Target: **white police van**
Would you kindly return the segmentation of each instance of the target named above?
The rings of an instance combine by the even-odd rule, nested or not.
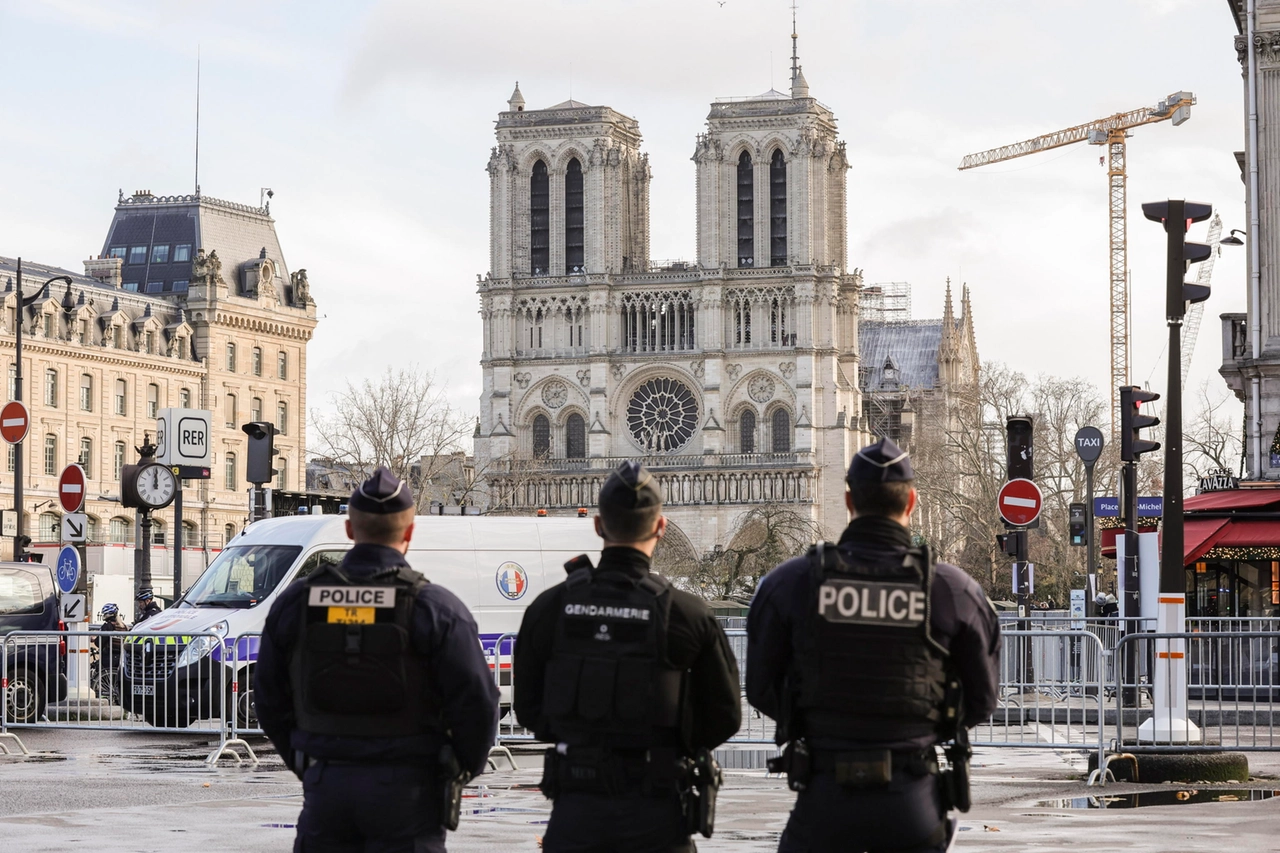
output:
[[[353,543],[345,536],[345,516],[300,516],[259,521],[231,540],[182,598],[171,607],[134,627],[126,639],[122,671],[123,705],[158,726],[186,727],[194,720],[216,717],[221,706],[234,707],[241,725],[257,725],[252,716],[252,664],[257,658],[258,638],[273,601],[285,586],[329,563],[338,563]],[[415,570],[454,593],[469,607],[479,626],[479,639],[501,685],[504,705],[509,703],[512,640],[498,640],[517,631],[526,606],[545,589],[564,579],[563,563],[582,552],[598,562],[601,543],[589,518],[518,518],[466,516],[418,516],[407,560]]]

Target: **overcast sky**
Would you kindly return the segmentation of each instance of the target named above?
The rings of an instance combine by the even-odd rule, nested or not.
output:
[[[459,406],[474,412],[480,390],[480,327],[474,281],[488,266],[488,159],[494,123],[517,79],[532,110],[572,98],[614,108],[639,120],[652,165],[651,212],[653,258],[694,258],[694,142],[713,99],[787,88],[791,13],[785,0],[490,0],[486,2],[181,0],[0,0],[0,164],[0,253],[82,270],[82,260],[100,251],[118,191],[191,192],[197,48],[202,58],[200,184],[207,195],[256,205],[261,187],[274,187],[273,215],[290,269],[307,268],[321,319],[308,354],[312,408],[344,384],[408,361],[436,371]],[[1107,194],[1100,147],[1080,144],[976,170],[957,172],[961,156],[1154,103],[1180,89],[1198,96],[1189,123],[1138,128],[1128,146],[1133,381],[1164,388],[1163,231],[1142,218],[1139,203],[1180,196],[1217,205],[1227,228],[1245,228],[1244,190],[1232,152],[1244,148],[1243,91],[1227,3],[1193,0],[806,0],[798,9],[801,59],[812,95],[833,109],[849,151],[849,261],[869,282],[909,281],[917,318],[940,316],[945,279],[970,284],[980,356],[1027,372],[1089,377],[1104,393],[1108,382]],[[1245,310],[1244,249],[1222,250],[1188,387],[1209,378],[1215,394],[1222,390],[1220,312]]]

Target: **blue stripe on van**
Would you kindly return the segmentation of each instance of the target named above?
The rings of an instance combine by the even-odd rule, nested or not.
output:
[[[495,667],[495,649],[503,660],[502,666],[505,669],[510,668],[515,639],[511,634],[495,633],[486,634],[482,633],[479,637],[486,659],[491,669]],[[501,649],[497,648],[501,638]]]

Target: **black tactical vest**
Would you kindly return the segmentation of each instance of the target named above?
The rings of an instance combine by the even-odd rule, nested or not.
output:
[[[637,749],[675,744],[680,717],[682,673],[666,664],[666,639],[671,590],[668,581],[654,575],[637,578],[581,567],[570,574],[561,597],[552,653],[545,670],[544,709],[555,737],[569,745]],[[611,583],[601,582],[600,574],[608,575]]]
[[[902,563],[856,564],[830,543],[822,543],[809,551],[812,600],[793,668],[797,733],[813,738],[856,741],[864,743],[889,743],[937,732],[943,716],[946,652],[931,638],[929,622],[933,564],[927,548],[909,550]]]
[[[300,635],[291,660],[290,673],[295,699],[298,729],[309,733],[358,737],[395,737],[419,735],[440,730],[439,711],[427,688],[428,657],[412,643],[412,619],[417,593],[428,582],[410,568],[372,578],[349,578],[336,567],[322,569],[304,581],[307,589],[301,601]]]

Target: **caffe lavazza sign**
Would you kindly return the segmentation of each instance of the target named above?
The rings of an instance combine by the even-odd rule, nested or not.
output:
[[[1240,481],[1227,470],[1223,469],[1218,469],[1209,472],[1199,480],[1199,493],[1213,492],[1238,489]]]

